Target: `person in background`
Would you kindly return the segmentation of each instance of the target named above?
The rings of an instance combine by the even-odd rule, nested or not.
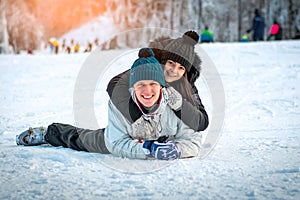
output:
[[[66,41],[65,37],[62,41],[62,46],[61,44],[62,51],[65,51],[66,49]]]
[[[78,53],[79,51],[79,47],[80,49],[78,41],[74,46],[73,49],[74,47],[74,53]]]
[[[53,39],[50,41],[50,47],[52,52],[53,50],[55,54],[58,54],[59,52],[59,47],[60,45],[58,41],[59,40]]]
[[[32,49],[28,49],[27,52],[28,53],[26,54],[33,55],[33,50]]]
[[[200,42],[203,43],[207,43],[214,42],[214,37],[212,32],[210,31],[209,30],[208,26],[205,26],[205,28],[203,32],[201,33]]]
[[[166,91],[166,85],[161,65],[155,57],[153,51],[149,48],[144,48],[139,51],[139,58],[135,61],[131,67],[130,72],[129,88],[132,100],[138,107],[143,114],[133,124],[129,122],[109,99],[108,112],[108,126],[104,129],[99,129],[99,131],[104,131],[104,141],[102,133],[97,131],[87,132],[77,132],[75,131],[61,132],[48,126],[48,128],[32,128],[22,133],[15,138],[18,145],[38,145],[47,143],[56,146],[63,146],[77,150],[102,153],[111,153],[116,156],[137,159],[147,159],[170,160],[193,157],[199,155],[201,150],[201,133],[197,132],[190,128],[178,118],[168,105],[169,101],[169,92]]]
[[[71,52],[71,47],[70,46],[66,46],[66,51],[69,55]]]
[[[252,27],[246,31],[248,32],[246,33],[251,33],[249,32],[253,31],[252,37],[253,41],[263,41],[264,39],[264,35],[265,23],[264,19],[261,15],[258,9],[255,9],[255,18],[254,16],[252,23]]]
[[[48,44],[50,49],[50,53],[54,53],[54,48],[53,41],[54,43],[54,38],[50,38],[48,41]]]
[[[244,34],[241,39],[240,42],[249,42],[248,35],[246,34]]]
[[[268,41],[272,39],[277,40],[281,40],[282,38],[282,29],[278,22],[275,19],[274,22],[270,29],[269,34],[267,38]]]

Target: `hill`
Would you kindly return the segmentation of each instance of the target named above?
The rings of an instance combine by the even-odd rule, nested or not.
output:
[[[205,59],[201,77],[196,83],[204,104],[208,111],[211,122],[215,119],[212,115],[216,105],[213,104],[215,91],[210,83],[215,83],[216,76],[220,77],[225,94],[224,111],[225,117],[216,147],[204,157],[180,160],[174,162],[142,161],[118,158],[113,156],[76,151],[60,147],[43,146],[33,147],[16,146],[15,135],[31,126],[45,126],[53,122],[75,124],[73,106],[75,86],[82,69],[93,56],[94,65],[90,65],[91,79],[97,80],[96,90],[92,90],[95,96],[94,110],[100,127],[105,127],[107,120],[107,95],[105,91],[107,81],[116,74],[130,67],[137,55],[137,49],[105,51],[96,50],[90,54],[67,54],[51,55],[42,53],[33,55],[0,55],[0,163],[0,199],[144,199],[287,199],[299,199],[300,168],[299,164],[300,150],[299,122],[300,110],[299,80],[300,76],[300,41],[283,41],[279,42],[237,43],[224,44],[220,43],[199,45],[196,48],[201,57]],[[218,73],[211,74],[207,64],[211,58]],[[100,68],[104,69],[104,74],[97,74]],[[211,127],[203,133],[209,133]],[[209,57],[204,56],[205,51]],[[81,105],[83,109],[87,105]]]

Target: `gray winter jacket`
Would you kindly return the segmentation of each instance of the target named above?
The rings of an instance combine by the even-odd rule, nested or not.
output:
[[[140,118],[133,123],[129,122],[121,113],[112,102],[113,101],[109,100],[108,111],[108,125],[105,130],[105,143],[108,150],[113,154],[122,157],[141,159],[147,159],[142,147],[145,140],[155,140],[162,136],[169,136],[169,139],[175,142],[181,152],[181,158],[193,157],[199,155],[201,147],[201,140],[202,136],[200,132],[196,132],[185,124],[177,117],[167,104],[167,93],[163,87],[162,100],[159,107],[155,113],[150,115],[143,114]]]

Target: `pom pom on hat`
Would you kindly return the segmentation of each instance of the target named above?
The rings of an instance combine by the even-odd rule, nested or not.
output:
[[[154,53],[151,48],[144,48],[140,49],[138,54],[139,58],[134,62],[130,70],[130,74],[129,87],[131,87],[137,82],[141,80],[153,80],[158,82],[163,88],[165,85],[165,83],[163,71],[161,66],[157,59],[154,57]]]
[[[183,36],[181,37],[183,37],[185,42],[188,43],[190,43],[192,45],[196,45],[199,41],[199,34],[198,36],[197,32],[190,30],[192,31],[189,31],[185,32]]]
[[[152,49],[148,48],[143,48],[139,50],[138,57],[141,58],[154,57],[154,53]]]

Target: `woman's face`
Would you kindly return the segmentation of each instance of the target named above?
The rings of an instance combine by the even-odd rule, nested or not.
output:
[[[178,80],[183,76],[186,71],[186,69],[179,63],[175,62],[171,60],[167,60],[167,61],[164,67],[164,73],[165,81],[168,82],[172,82]]]
[[[159,99],[161,86],[158,82],[151,80],[142,80],[137,82],[133,85],[133,89],[138,100],[142,105],[148,108],[152,107],[157,100]]]

